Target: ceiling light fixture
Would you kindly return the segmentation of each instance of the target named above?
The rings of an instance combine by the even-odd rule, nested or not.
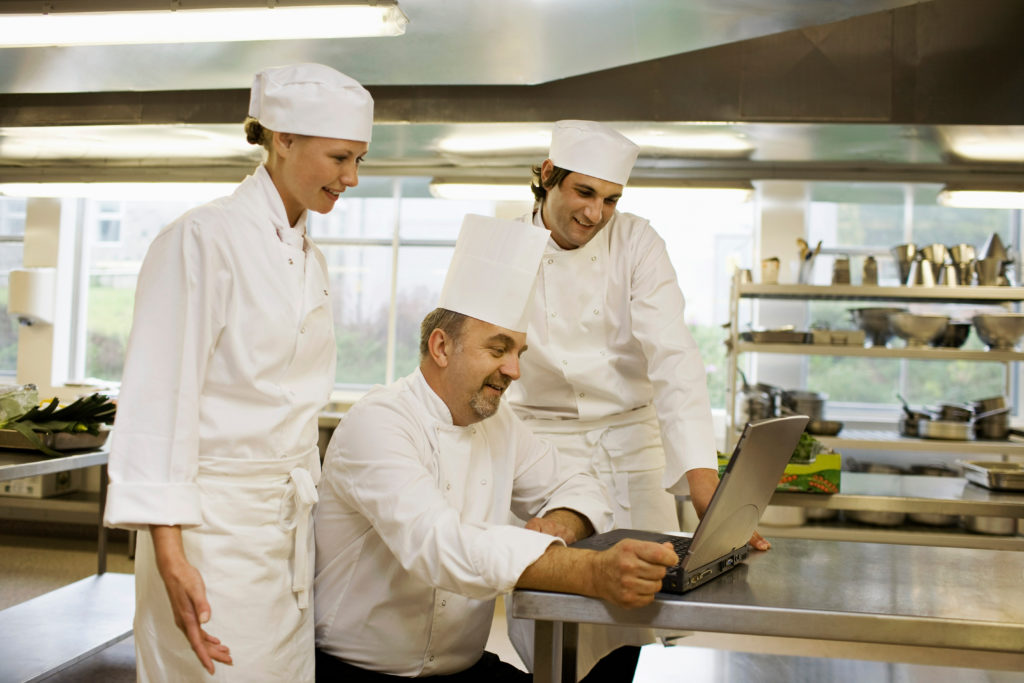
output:
[[[940,205],[959,208],[1024,209],[1024,187],[1005,188],[1007,187],[975,188],[946,186],[938,195],[937,200]]]
[[[529,183],[523,180],[514,181],[455,179],[438,179],[431,180],[429,187],[430,194],[438,199],[463,200],[518,201],[530,203],[534,200]]]
[[[350,37],[393,36],[404,34],[408,19],[395,0],[380,0],[366,4],[318,4],[316,0],[287,4],[280,2],[219,2],[220,7],[194,7],[200,3],[192,2],[188,8],[179,0],[172,0],[170,9],[153,10],[154,3],[135,3],[129,11],[120,11],[116,4],[104,9],[101,2],[61,3],[59,12],[53,8],[46,14],[33,13],[24,8],[25,2],[15,2],[16,10],[6,6],[0,15],[0,48],[20,47],[188,43],[343,38]]]
[[[691,203],[731,205],[740,204],[750,200],[753,195],[753,184],[745,181],[706,181],[638,178],[630,181],[624,190],[623,197],[628,197],[630,202],[650,200],[665,200]],[[532,202],[534,198],[527,181],[520,179],[451,179],[434,178],[429,185],[432,196],[443,199],[478,199],[500,201],[517,201]]]
[[[148,183],[97,183],[0,183],[0,196],[19,198],[78,198],[114,201],[193,201],[200,203],[231,194],[238,184],[213,182],[197,183],[152,182]]]

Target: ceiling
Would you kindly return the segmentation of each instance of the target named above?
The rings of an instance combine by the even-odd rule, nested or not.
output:
[[[401,37],[213,44],[0,49],[0,182],[92,180],[236,180],[259,158],[257,149],[245,144],[240,126],[253,73],[268,65],[313,60],[334,66],[368,86],[375,98],[377,123],[364,173],[515,178],[544,157],[551,122],[564,117],[611,121],[643,146],[635,177],[690,179],[825,178],[847,180],[908,180],[1024,184],[1024,52],[1018,47],[1024,4],[1014,0],[680,0],[398,0],[410,23]],[[515,148],[496,148],[502,135],[519,141]],[[0,12],[16,1],[0,0]]]

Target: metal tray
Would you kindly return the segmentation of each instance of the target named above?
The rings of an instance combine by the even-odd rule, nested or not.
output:
[[[966,479],[972,482],[991,489],[1018,490],[1024,490],[1024,465],[1019,463],[992,461],[961,461]]]
[[[57,451],[65,451],[82,450],[98,448],[105,443],[109,435],[109,428],[100,430],[98,434],[94,435],[87,432],[75,433],[58,432],[49,434],[37,433],[45,446]],[[0,449],[23,450],[38,451],[36,447],[18,431],[9,429],[0,429]]]
[[[788,330],[765,330],[763,331],[753,331],[743,332],[739,334],[740,340],[755,343],[772,343],[795,344],[812,343],[812,335],[807,332]]]

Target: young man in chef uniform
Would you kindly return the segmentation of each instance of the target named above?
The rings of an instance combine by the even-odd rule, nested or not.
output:
[[[549,235],[528,316],[529,354],[522,359],[522,379],[509,389],[509,399],[516,412],[533,431],[555,444],[559,451],[583,466],[594,467],[608,488],[615,515],[615,526],[662,531],[679,530],[674,494],[689,494],[698,515],[702,516],[718,483],[716,449],[704,367],[696,344],[684,321],[684,300],[662,239],[644,218],[615,210],[639,152],[638,146],[606,124],[567,119],[554,124],[549,157],[534,172],[535,209],[521,219],[546,230]],[[617,643],[643,644],[654,638],[650,630],[597,628],[581,625],[578,670],[582,672]],[[532,622],[510,620],[510,635],[524,661],[532,662]],[[755,547],[767,549],[766,541],[755,535]]]
[[[373,389],[347,413],[328,445],[315,522],[317,551],[315,588],[318,680],[357,682],[433,676],[469,683],[531,680],[530,676],[484,652],[492,622],[495,597],[518,587],[575,592],[603,598],[628,608],[651,602],[667,567],[678,561],[670,546],[630,540],[599,553],[564,546],[610,526],[612,517],[601,483],[578,461],[571,464],[524,426],[501,399],[506,388],[520,376],[520,356],[526,349],[524,314],[548,233],[530,224],[469,215],[463,224],[437,309],[423,320],[420,369],[391,385]],[[594,668],[595,681],[632,680],[638,649],[624,647]],[[507,524],[510,511],[528,522],[524,528]]]
[[[109,467],[110,481],[105,524],[137,530],[135,643],[139,681],[237,681],[243,683],[307,683],[314,680],[313,612],[310,595],[313,566],[312,511],[320,469],[317,418],[334,384],[336,351],[326,261],[306,233],[307,211],[329,212],[345,188],[357,185],[358,166],[367,151],[372,127],[373,100],[355,80],[321,64],[300,64],[263,70],[253,80],[246,139],[267,149],[267,159],[231,195],[194,209],[164,228],[153,241],[140,272]]]

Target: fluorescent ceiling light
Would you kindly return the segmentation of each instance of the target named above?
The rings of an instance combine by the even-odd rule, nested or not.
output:
[[[534,198],[528,181],[513,182],[474,182],[466,180],[433,180],[428,187],[432,196],[440,199],[467,200],[516,201],[532,203]]]
[[[706,132],[678,133],[655,131],[628,134],[629,138],[644,149],[652,151],[662,151],[685,155],[722,156],[747,156],[755,149],[745,137],[731,132],[712,131]]]
[[[1024,209],[1024,189],[973,189],[945,188],[939,194],[937,200],[940,205],[961,208]]]
[[[960,158],[973,161],[1019,163],[1024,156],[1024,126],[945,126],[938,129],[945,145],[951,153]]]
[[[0,183],[0,196],[23,198],[82,198],[115,201],[190,201],[203,202],[228,195],[237,187],[237,183],[152,183]]]
[[[682,204],[737,205],[749,201],[753,195],[753,188],[730,187],[637,187],[627,185],[623,192],[623,197],[628,198],[631,205],[648,201],[663,201],[667,199]]]
[[[250,157],[258,161],[261,157],[261,149],[246,142],[241,124],[221,124],[202,126],[170,124],[164,125],[63,126],[19,127],[0,128],[0,152],[6,160],[33,160],[148,159],[217,159]]]
[[[396,4],[384,1],[371,5],[289,6],[218,9],[185,9],[156,11],[98,12],[56,12],[48,14],[0,14],[0,47],[22,47],[133,44],[156,44],[338,38],[347,37],[392,36],[404,34],[408,19]]]
[[[515,152],[535,152],[545,155],[550,146],[551,134],[549,130],[490,132],[452,135],[439,141],[437,147],[439,151],[456,154],[469,154]]]

